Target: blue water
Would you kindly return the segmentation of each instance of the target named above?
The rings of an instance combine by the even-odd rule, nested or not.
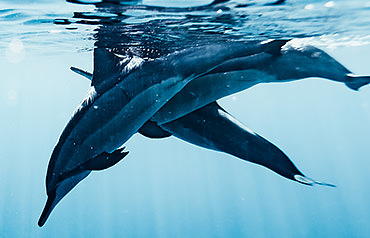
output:
[[[151,140],[135,134],[125,145],[130,152],[124,161],[109,169],[93,173],[62,200],[43,228],[38,228],[37,221],[46,200],[45,181],[47,165],[54,146],[61,132],[89,88],[90,82],[70,71],[72,65],[92,71],[92,50],[95,45],[131,47],[144,57],[159,57],[145,51],[162,53],[209,42],[236,41],[253,39],[296,38],[319,47],[357,74],[370,75],[370,1],[313,1],[309,4],[305,1],[288,1],[285,5],[265,6],[266,1],[254,1],[255,5],[240,8],[241,1],[226,2],[217,9],[188,9],[207,4],[212,1],[151,1],[139,2],[140,8],[122,8],[118,11],[90,5],[73,4],[62,1],[1,1],[0,6],[0,76],[2,84],[0,88],[0,192],[0,237],[367,237],[370,232],[370,191],[368,183],[370,179],[370,86],[365,86],[357,92],[350,90],[340,83],[312,78],[289,83],[261,84],[221,100],[220,104],[246,125],[282,149],[308,177],[338,185],[334,188],[319,186],[305,186],[286,179],[266,169],[225,154],[200,148],[174,138]],[[129,40],[117,42],[117,36],[128,36]]]

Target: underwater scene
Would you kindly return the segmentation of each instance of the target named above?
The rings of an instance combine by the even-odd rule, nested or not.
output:
[[[370,233],[370,145],[370,0],[307,1],[301,0],[125,0],[0,0],[0,7],[0,143],[0,237],[212,237],[368,237]]]

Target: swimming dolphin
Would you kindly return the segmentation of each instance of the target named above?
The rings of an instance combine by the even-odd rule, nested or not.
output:
[[[242,57],[234,58],[226,61],[206,74],[199,77],[188,84],[156,113],[151,120],[155,122],[159,125],[176,119],[221,98],[246,89],[251,87],[259,83],[280,82],[287,82],[312,77],[318,77],[345,83],[345,85],[351,89],[356,90],[370,82],[370,76],[361,76],[353,74],[336,60],[323,51],[311,45],[296,45],[291,41],[278,40],[280,41],[270,41],[269,47],[265,47],[262,51]]]
[[[38,223],[39,227],[45,223],[51,212],[61,199],[93,170],[99,170],[107,168],[119,162],[127,154],[118,148],[128,140],[148,120],[190,81],[206,74],[231,59],[242,57],[264,51],[276,42],[263,44],[259,43],[250,44],[240,43],[233,43],[225,45],[213,45],[193,48],[179,51],[162,58],[156,60],[144,62],[134,57],[129,60],[116,56],[100,65],[95,65],[90,92],[80,105],[62,133],[52,153],[48,168],[46,179],[47,201]],[[95,54],[110,54],[103,50],[97,49]]]

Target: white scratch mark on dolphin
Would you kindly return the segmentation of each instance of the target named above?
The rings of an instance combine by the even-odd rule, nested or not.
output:
[[[97,93],[94,86],[91,86],[85,98],[84,99],[76,109],[73,114],[74,115],[83,108],[87,106],[88,105],[92,104],[95,100],[97,96]]]
[[[139,67],[143,64],[144,60],[142,58],[135,56],[133,56],[131,60],[127,64],[124,68],[123,71],[127,73],[128,72],[129,72],[134,69]]]

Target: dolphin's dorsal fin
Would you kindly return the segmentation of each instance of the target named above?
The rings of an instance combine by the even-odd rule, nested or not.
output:
[[[271,40],[260,43],[263,45],[264,49],[265,52],[270,54],[273,55],[281,55],[281,48],[290,40],[285,40],[281,39],[283,40]]]
[[[92,86],[96,86],[100,84],[107,79],[111,78],[118,73],[122,71],[120,70],[129,63],[132,57],[128,56],[127,57],[118,55],[111,51],[111,50],[104,48],[95,48],[94,51],[94,68],[92,80]]]

